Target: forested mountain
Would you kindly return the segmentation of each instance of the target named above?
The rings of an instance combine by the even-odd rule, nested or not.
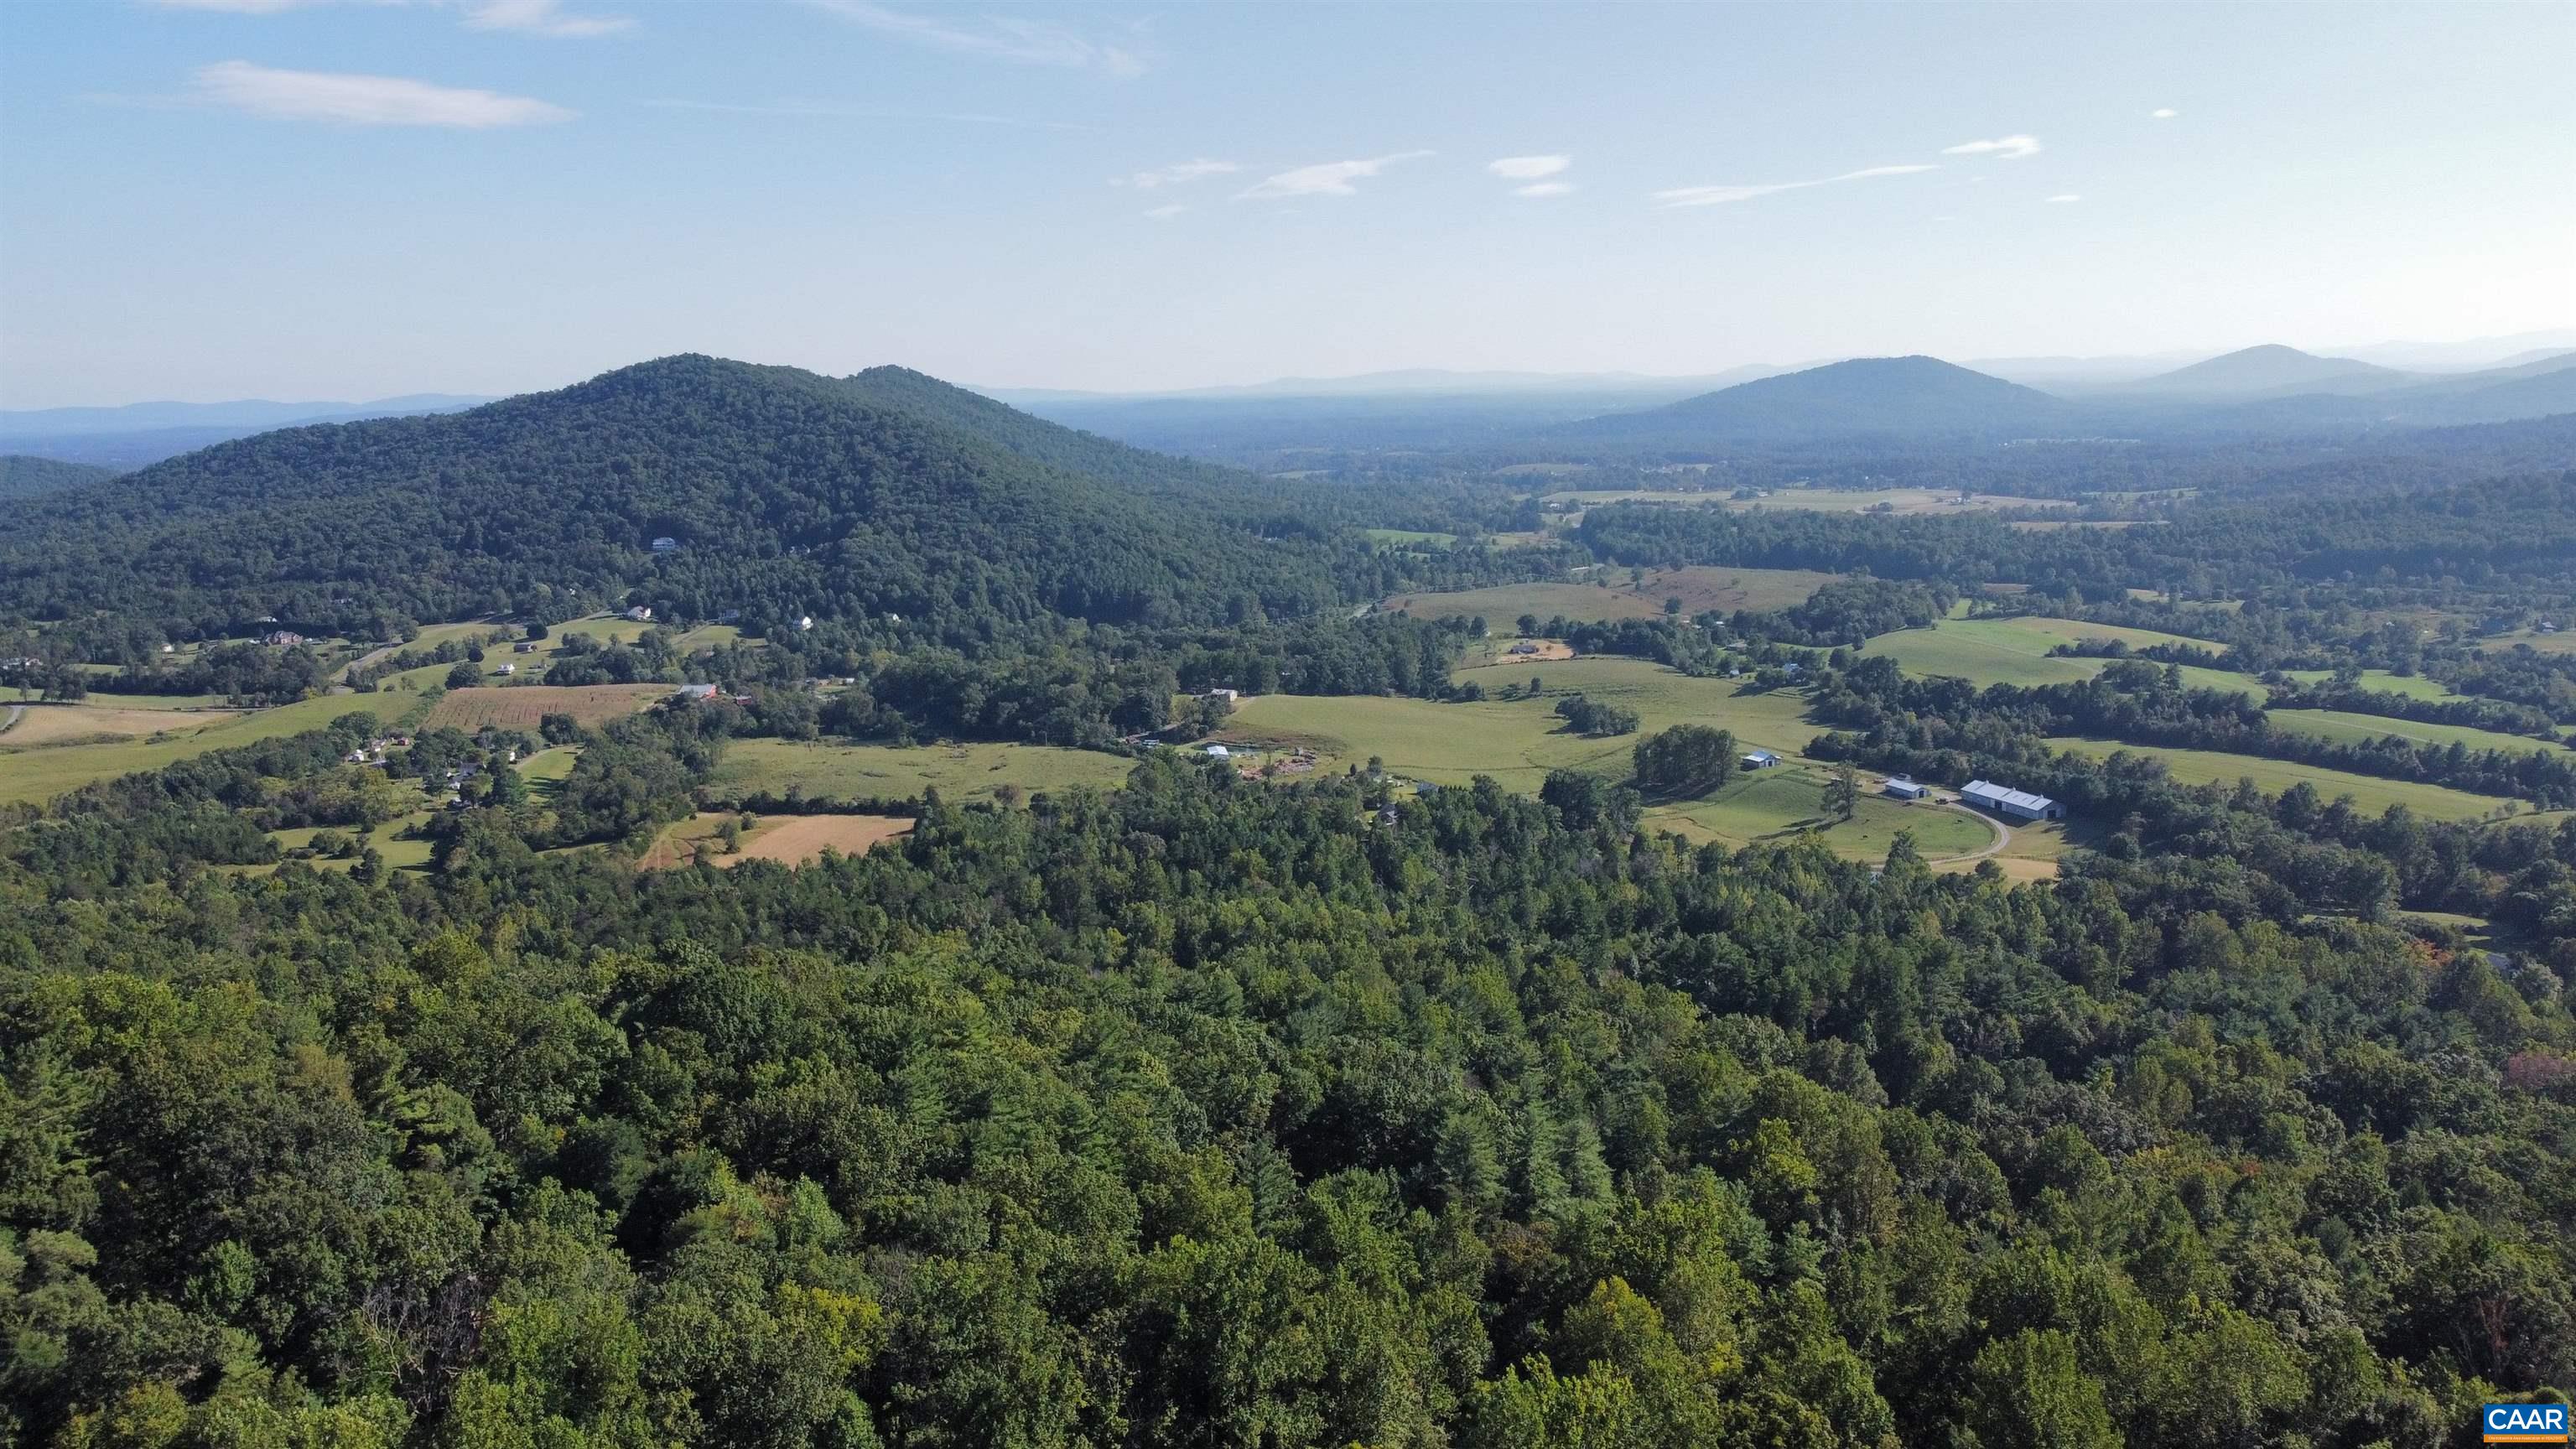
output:
[[[2413,375],[2351,359],[2322,357],[2282,345],[2270,344],[2246,348],[2127,384],[2124,391],[2207,397],[2249,397],[2266,394],[2321,393],[2357,394],[2398,388],[2420,380]]]
[[[22,454],[0,454],[0,499],[27,498],[104,481],[117,475],[113,469]]]
[[[1265,538],[1255,521],[1278,500],[1255,479],[1076,435],[916,375],[887,368],[846,381],[701,357],[675,357],[460,414],[290,429],[207,449],[96,487],[37,500],[0,545],[0,609],[36,616],[79,604],[165,620],[176,634],[223,632],[266,614],[315,631],[382,637],[396,619],[436,620],[492,611],[555,619],[630,597],[686,619],[739,609],[749,624],[904,617],[934,637],[975,635],[985,621],[1057,616],[1102,622],[1166,624],[1317,615],[1384,583],[1362,547],[1304,536]],[[680,546],[656,556],[657,536]]]
[[[2076,408],[2049,395],[1926,356],[1857,359],[1746,383],[1643,412],[1599,417],[1553,429],[1549,436],[1572,442],[1614,440],[1641,442],[1766,443],[1880,435],[1927,437],[2012,437],[2066,429],[2081,416]]]

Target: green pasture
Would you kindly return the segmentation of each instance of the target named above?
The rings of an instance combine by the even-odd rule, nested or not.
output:
[[[416,695],[376,693],[325,696],[234,717],[204,728],[112,742],[30,750],[0,758],[0,802],[41,802],[87,783],[165,766],[214,750],[318,728],[347,713],[366,713],[389,723],[399,719],[419,702]]]
[[[2121,751],[2162,760],[2175,779],[2184,783],[2232,785],[2240,779],[2251,779],[2264,794],[2276,795],[2299,783],[2308,782],[2327,800],[2349,794],[2361,812],[2375,816],[2393,804],[2402,804],[2425,818],[2457,821],[2478,819],[2517,803],[2422,782],[2390,780],[2279,760],[2221,752],[2123,744],[2123,742],[2055,737],[2046,742],[2055,748],[2100,759]]]

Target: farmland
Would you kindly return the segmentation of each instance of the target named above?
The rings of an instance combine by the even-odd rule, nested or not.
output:
[[[1986,850],[1997,839],[1994,827],[1968,812],[1928,802],[1903,802],[1876,793],[1866,784],[1852,820],[1828,822],[1820,806],[1827,773],[1821,769],[1784,766],[1735,776],[1710,796],[1697,800],[1650,807],[1644,818],[1649,828],[1674,830],[1696,841],[1712,841],[1733,847],[1783,840],[1806,832],[1847,857],[1882,860],[1898,832],[1911,832],[1920,853],[1933,861]]]
[[[91,782],[164,766],[214,750],[322,727],[342,715],[361,712],[388,722],[397,720],[420,702],[409,695],[379,693],[325,696],[235,716],[200,729],[101,743],[64,745],[0,754],[0,803],[41,801]]]
[[[1905,515],[2024,509],[2061,509],[2075,507],[2072,501],[1974,493],[1962,504],[1956,491],[1904,488],[1865,490],[1792,488],[1779,489],[1759,498],[1737,500],[1724,490],[1568,490],[1548,495],[1547,501],[1586,508],[1622,502],[1725,506],[1740,511],[1799,510],[1821,512],[1854,513],[1875,510]]]
[[[933,787],[953,801],[991,799],[996,786],[1010,784],[1025,792],[1060,791],[1080,786],[1111,788],[1122,782],[1134,763],[1120,756],[1046,746],[1006,744],[895,746],[751,739],[731,743],[714,778],[716,792],[782,795],[795,788],[810,796],[835,799],[912,798]]]
[[[100,707],[58,704],[25,705],[15,725],[0,731],[0,752],[157,734],[193,732],[235,717],[240,712],[227,710],[182,711],[150,708]]]
[[[1398,595],[1382,601],[1378,608],[1428,620],[1483,616],[1495,632],[1510,632],[1520,614],[1590,621],[1663,617],[1667,598],[1680,597],[1684,617],[1708,611],[1765,610],[1797,605],[1839,575],[1814,571],[1711,567],[1649,570],[1633,585],[1624,575],[1596,574],[1597,581],[1559,581],[1506,585],[1451,592]]]
[[[701,843],[707,847],[713,864],[727,868],[748,860],[767,860],[790,865],[806,864],[820,857],[827,848],[844,855],[862,854],[876,845],[908,834],[916,823],[908,817],[841,814],[759,816],[740,836],[738,851],[724,854],[718,836],[727,821],[741,818],[729,812],[704,812],[664,828],[638,863],[639,869],[670,869],[690,863]]]
[[[588,728],[634,713],[672,696],[675,687],[665,684],[576,686],[518,685],[450,690],[429,711],[423,727],[448,727],[471,731],[488,725],[535,733],[544,714],[563,712]]]
[[[2393,735],[2417,744],[2460,745],[2473,750],[2500,750],[2510,752],[2549,752],[2567,748],[2555,741],[2464,726],[2428,723],[2376,715],[2308,709],[2280,709],[2267,712],[2275,728],[2347,743],[2367,743]]]
[[[1391,771],[1455,785],[1487,773],[1514,791],[1534,793],[1550,769],[1571,768],[1623,776],[1637,737],[1592,738],[1566,731],[1553,709],[1566,695],[1577,693],[1637,710],[1645,734],[1689,721],[1729,729],[1745,744],[1794,754],[1820,731],[1804,720],[1804,697],[1788,692],[1753,692],[1729,680],[1688,677],[1663,666],[1625,658],[1596,657],[1530,666],[1549,691],[1543,698],[1447,704],[1408,698],[1265,696],[1245,700],[1219,739],[1258,747],[1303,745],[1316,749],[1329,767],[1380,756]]]
[[[2072,620],[2026,616],[2013,618],[1946,621],[1930,628],[1904,630],[1871,638],[1863,647],[1864,654],[1890,656],[1908,673],[1923,676],[1957,676],[1981,686],[2003,683],[2030,686],[2087,681],[2107,666],[2111,660],[2050,655],[2051,648],[2085,639],[2120,639],[2136,649],[2169,642],[2209,647],[2206,643],[2167,633]],[[2245,693],[2261,704],[2269,692],[2253,677],[2222,670],[2184,666],[2183,677],[2191,686]]]
[[[2421,782],[2391,780],[2258,757],[2211,751],[2128,745],[2119,742],[2060,737],[2046,741],[2051,747],[2098,758],[2122,751],[2163,761],[2175,779],[2186,783],[2232,785],[2240,779],[2251,779],[2265,794],[2276,794],[2304,781],[2327,799],[2350,794],[2358,809],[2373,816],[2398,803],[2427,818],[2456,821],[2479,819],[2507,807],[2512,802]]]

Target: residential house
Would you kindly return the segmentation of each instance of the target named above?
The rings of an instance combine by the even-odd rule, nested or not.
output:
[[[677,539],[666,536],[660,536],[652,539],[650,543],[650,550],[656,554],[665,554],[675,551],[679,546]]]
[[[648,606],[634,606],[624,611],[624,617],[633,622],[650,622],[654,616],[654,611]]]

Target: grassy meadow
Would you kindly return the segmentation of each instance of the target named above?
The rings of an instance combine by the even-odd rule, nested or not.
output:
[[[1963,677],[1981,687],[2001,683],[2031,686],[2089,681],[2113,660],[2050,655],[2051,648],[2088,639],[2121,639],[2137,649],[2172,642],[2210,648],[2206,642],[2157,631],[2051,618],[2023,617],[1945,621],[1933,627],[1904,630],[1872,638],[1863,645],[1863,654],[1891,656],[1910,675]],[[2269,693],[2254,677],[2221,670],[2186,665],[2181,672],[2189,685],[2247,694],[2260,705]]]
[[[1710,567],[1647,570],[1641,583],[1631,584],[1624,571],[1599,570],[1591,580],[1526,583],[1440,593],[1393,595],[1378,606],[1428,620],[1483,616],[1494,633],[1515,633],[1517,617],[1527,612],[1543,620],[1560,615],[1580,622],[1663,617],[1667,598],[1680,597],[1685,618],[1707,611],[1766,610],[1797,605],[1840,575],[1816,571]]]
[[[0,802],[39,802],[91,782],[143,770],[157,769],[206,752],[322,727],[345,713],[365,713],[391,724],[420,702],[414,695],[375,693],[324,696],[229,717],[211,725],[197,725],[198,715],[173,714],[173,727],[166,732],[107,742],[30,748],[0,752]]]
[[[2278,709],[2267,712],[2275,728],[2348,743],[2369,743],[2393,734],[2416,744],[2461,745],[2473,750],[2500,750],[2510,752],[2551,752],[2567,748],[2555,741],[2463,726],[2419,722],[2377,715],[2306,709]]]
[[[913,797],[932,787],[954,801],[991,799],[996,786],[1008,783],[1025,792],[1060,791],[1083,785],[1112,789],[1123,781],[1134,762],[1119,756],[1047,746],[1004,744],[894,746],[746,739],[730,743],[714,780],[715,789],[783,795],[794,786],[813,796],[838,799]]]
[[[2301,782],[2309,783],[2326,799],[2349,794],[2363,813],[2376,815],[2392,804],[2402,804],[2425,818],[2455,821],[2480,819],[2514,802],[2422,782],[2384,779],[2296,763],[2221,752],[2123,744],[2119,742],[2061,737],[2048,740],[2051,747],[2100,758],[2122,751],[2163,760],[2175,779],[2187,783],[2232,785],[2240,779],[2251,779],[2265,794],[2278,794]]]

